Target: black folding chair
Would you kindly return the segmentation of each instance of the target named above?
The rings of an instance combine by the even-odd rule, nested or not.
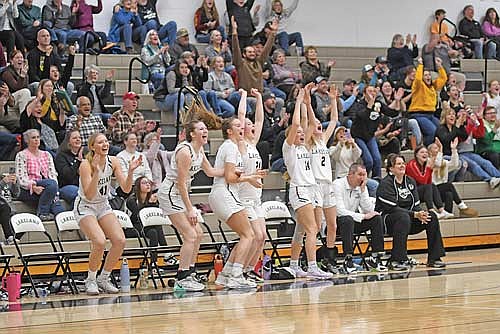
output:
[[[12,254],[6,254],[3,248],[1,242],[0,244],[0,264],[2,267],[2,272],[1,277],[3,277],[8,271],[10,274],[10,260],[16,256]]]
[[[61,281],[66,281],[71,282],[69,273],[68,272],[69,267],[64,264],[66,253],[59,251],[50,235],[46,230],[42,222],[38,216],[27,213],[21,213],[12,216],[10,221],[15,235],[22,234],[26,238],[27,233],[43,235],[50,246],[51,251],[47,252],[28,253],[23,250],[25,243],[20,244],[14,237],[14,243],[23,266],[21,277],[26,274],[36,297],[39,297],[30,269],[30,265],[38,264],[41,265],[46,265],[52,261],[57,261],[56,268],[50,276],[50,281],[47,288],[52,288],[54,282],[58,275],[59,270],[61,269],[63,273]],[[69,286],[72,292],[75,293],[73,285],[70,282]]]
[[[271,245],[272,249],[271,258],[277,259],[282,267],[283,265],[282,258],[279,252],[280,246],[285,245],[290,246],[293,238],[293,233],[296,223],[292,217],[286,204],[278,201],[268,201],[262,203],[262,208],[265,214],[267,240]],[[276,234],[273,237],[272,231]]]

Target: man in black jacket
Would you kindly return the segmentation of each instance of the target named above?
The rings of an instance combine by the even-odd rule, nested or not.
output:
[[[50,65],[61,66],[62,62],[57,52],[51,44],[50,32],[45,28],[41,28],[37,34],[37,39],[38,45],[27,54],[27,58],[29,66],[28,71],[29,82],[32,93],[36,92],[40,80],[49,78]]]
[[[84,69],[85,80],[78,90],[77,95],[78,97],[85,96],[90,99],[92,106],[92,114],[101,116],[104,125],[107,126],[107,121],[111,116],[107,110],[102,98],[110,96],[112,80],[114,75],[114,69],[106,73],[105,81],[104,85],[96,85],[99,78],[99,68],[92,64]]]
[[[474,20],[474,7],[471,5],[466,5],[463,10],[463,19],[459,23],[459,31],[461,35],[464,35],[470,38],[470,42],[474,45],[475,59],[483,59],[483,48],[487,40],[487,39],[482,30],[481,25],[478,21]],[[496,43],[488,43],[487,58],[496,58]]]

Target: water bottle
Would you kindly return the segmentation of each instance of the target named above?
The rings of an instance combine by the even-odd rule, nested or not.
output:
[[[43,288],[39,290],[39,295],[41,299],[41,303],[42,305],[46,305],[47,303],[47,297],[49,293],[47,289],[48,288]]]
[[[130,292],[130,273],[127,259],[125,258],[124,257],[120,270],[121,292]]]
[[[147,289],[149,288],[148,275],[148,270],[143,268],[142,267],[139,271],[139,288],[143,290]]]
[[[154,94],[155,88],[154,89],[154,85],[151,81],[148,83],[149,93],[150,94]]]
[[[220,252],[222,256],[224,263],[227,262],[228,259],[230,255],[230,252],[227,246],[228,245],[222,245],[220,249]]]
[[[223,270],[224,262],[223,263],[223,258],[221,254],[216,254],[214,260],[214,268],[215,278],[217,278],[219,273]]]
[[[59,194],[60,196],[59,192],[57,192],[54,198],[54,203],[56,203],[56,204],[60,202],[60,198]]]
[[[75,47],[76,52],[79,52],[79,48],[80,49],[78,41],[75,41],[74,45]]]
[[[10,185],[6,184],[2,187],[2,197],[7,201],[5,202],[10,203],[12,200],[11,192],[10,191],[9,186]]]

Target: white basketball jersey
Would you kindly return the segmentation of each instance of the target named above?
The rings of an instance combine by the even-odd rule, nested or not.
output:
[[[99,169],[98,174],[99,172],[99,177],[96,194],[93,199],[86,198],[83,189],[80,177],[79,183],[78,196],[85,201],[89,203],[95,204],[102,203],[108,200],[108,197],[111,185],[111,181],[113,173],[113,169],[111,159],[107,155],[105,166],[103,171]]]
[[[237,145],[231,140],[227,139],[223,143],[218,149],[214,165],[214,168],[219,169],[224,169],[225,163],[231,163],[235,165],[236,169],[243,171],[243,165],[242,158]],[[213,185],[226,185],[225,176],[219,177],[214,177]],[[231,190],[238,191],[238,184],[232,184],[228,186],[230,186]]]
[[[201,147],[199,152],[196,152],[190,142],[183,142],[179,143],[175,149],[174,154],[172,155],[169,167],[166,172],[166,179],[173,181],[177,181],[178,173],[178,169],[176,159],[176,155],[179,150],[183,148],[187,147],[191,156],[191,166],[189,172],[190,179],[192,179],[196,173],[200,171],[203,160],[204,155],[203,151],[203,147]]]
[[[283,145],[283,156],[286,167],[290,177],[290,186],[310,186],[316,184],[315,178],[311,166],[311,154],[304,145],[290,145],[285,141]]]
[[[256,148],[256,146],[246,143],[245,142],[246,149],[246,153],[242,155],[244,174],[249,175],[255,174],[257,170],[262,169],[262,160],[259,153]],[[240,188],[239,197],[243,200],[247,199],[252,200],[258,200],[261,198],[262,190],[261,188],[256,188],[249,183],[245,182],[240,184]]]
[[[317,181],[323,181],[332,182],[332,171],[329,153],[329,150],[323,140],[320,140],[312,147],[311,152],[311,163],[312,169],[314,176]]]

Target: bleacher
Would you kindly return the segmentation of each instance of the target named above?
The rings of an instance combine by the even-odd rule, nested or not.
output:
[[[480,218],[457,218],[441,221],[441,228],[446,247],[457,248],[475,246],[487,246],[500,244],[500,190],[491,190],[486,182],[463,182],[454,184],[466,203],[480,212]],[[317,47],[321,61],[336,60],[336,65],[329,80],[341,87],[343,79],[349,77],[359,79],[362,65],[374,62],[375,57],[386,53],[386,48],[324,47]],[[86,64],[97,64],[101,70],[100,77],[102,81],[107,70],[115,69],[115,73],[111,96],[106,102],[111,111],[118,109],[121,104],[123,94],[128,91],[128,65],[134,55],[107,55],[93,56],[87,55]],[[168,149],[173,149],[175,144],[175,120],[172,113],[160,112],[156,107],[151,94],[142,94],[142,84],[135,80],[132,83],[132,90],[140,94],[139,109],[144,115],[146,119],[158,121],[163,129],[162,141]],[[460,67],[461,71],[466,73],[468,78],[465,100],[468,105],[477,106],[481,103],[481,89],[484,65],[484,60],[462,60]],[[263,200],[273,200],[277,196],[284,197],[284,182],[279,173],[271,172],[264,180]],[[192,203],[207,203],[207,198],[211,185],[211,179],[199,173],[193,183]],[[206,150],[210,160],[213,161],[218,148],[223,141],[221,131],[209,131],[209,144]],[[425,232],[410,237],[409,249],[424,251],[426,247]],[[78,53],[75,61],[72,80],[77,84],[81,81],[83,57]],[[500,79],[500,62],[489,61],[488,79]],[[35,212],[35,209],[17,200],[14,204],[17,212]],[[299,64],[304,58],[292,55],[286,60],[295,70],[299,71]],[[206,214],[204,218],[213,231],[217,231],[218,223],[212,214]],[[0,162],[0,172],[5,173],[14,166],[14,162]],[[55,222],[44,222],[45,226],[51,235],[56,236]],[[78,250],[87,246],[86,241],[72,243],[70,250]],[[133,68],[133,78],[140,75],[140,64],[135,62]],[[31,246],[38,251],[43,251],[47,245],[41,244]],[[14,246],[5,246],[6,253],[16,253]],[[175,242],[175,235],[168,235],[167,241]],[[197,45],[199,51],[203,53],[205,45]],[[33,242],[39,241],[28,237],[22,240]],[[222,240],[220,234],[216,232],[216,239]],[[412,152],[403,152],[408,157],[412,156]],[[453,213],[458,217],[458,209]],[[131,247],[136,242],[131,240]]]

